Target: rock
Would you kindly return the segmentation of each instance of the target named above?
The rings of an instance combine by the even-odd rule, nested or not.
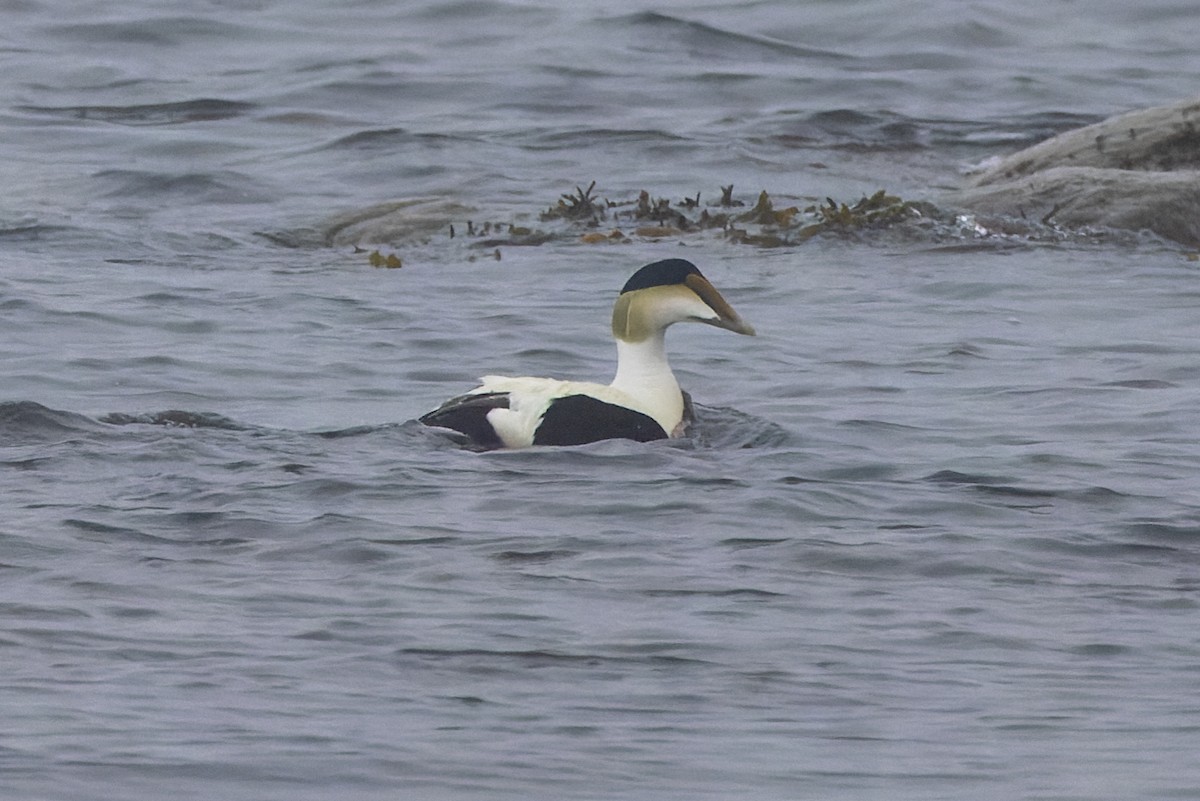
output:
[[[1192,246],[1200,246],[1200,171],[1164,172],[1147,172],[1089,167],[1053,167],[1027,176],[966,189],[956,194],[955,203],[975,212],[1027,219],[1074,228],[1099,227],[1137,231],[1148,230],[1168,239]]]
[[[1064,133],[1002,159],[973,178],[972,185],[979,186],[1010,180],[1054,167],[1064,166],[1106,168],[1119,170],[1165,172],[1200,169],[1200,98],[1168,106],[1139,110],[1112,117],[1098,123]]]
[[[1035,220],[1077,228],[1093,226],[1149,232],[1191,246],[1200,246],[1200,100],[1194,99],[1177,104],[1127,113],[1062,134],[1002,159],[971,179],[966,187],[949,198],[949,204],[975,212]]]
[[[472,208],[453,202],[439,199],[410,199],[377,205],[340,214],[324,222],[320,229],[325,245],[341,246],[354,245],[399,244],[428,238],[436,233],[444,233],[454,220],[464,220],[471,215]]]

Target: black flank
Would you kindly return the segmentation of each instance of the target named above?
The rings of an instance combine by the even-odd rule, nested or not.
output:
[[[640,412],[605,402],[586,395],[573,395],[554,400],[545,413],[534,435],[534,445],[578,445],[606,439],[622,438],[643,442],[667,438],[667,434],[654,419]]]

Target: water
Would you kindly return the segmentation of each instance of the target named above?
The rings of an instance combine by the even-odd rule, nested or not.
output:
[[[887,189],[917,199],[955,186],[967,165],[1109,114],[1195,94],[1194,10],[1172,3],[923,3],[898,15],[890,3],[607,4],[591,10],[495,2],[314,4],[257,2],[58,4],[30,0],[3,4],[0,164],[0,498],[0,796],[17,799],[603,798],[608,799],[1173,799],[1200,797],[1198,672],[1200,599],[1197,267],[1176,246],[1139,236],[1032,243],[971,234],[828,236],[782,250],[732,244],[715,235],[592,247],[563,236],[539,247],[479,249],[439,232],[395,245],[403,270],[371,269],[364,254],[295,236],[332,214],[398,198],[433,197],[465,204],[477,217],[529,224],[562,193],[595,179],[604,196],[716,197],[729,182],[747,203],[762,189],[802,204]],[[641,263],[678,254],[694,260],[761,334],[756,340],[683,325],[668,336],[677,373],[700,405],[699,434],[689,441],[475,455],[411,421],[487,371],[608,380],[613,356],[606,325],[613,293]]]

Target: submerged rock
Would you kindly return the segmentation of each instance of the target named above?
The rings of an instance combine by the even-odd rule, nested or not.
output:
[[[453,220],[471,216],[474,209],[456,202],[439,198],[408,198],[346,211],[306,226],[277,231],[261,231],[260,235],[281,246],[297,248],[342,247],[350,246],[359,249],[381,245],[411,244],[425,242],[442,232]]]
[[[1163,237],[1192,246],[1200,245],[1200,100],[1195,99],[1168,106],[1146,109],[1119,115],[1095,124],[1064,133],[1002,159],[972,178],[967,187],[949,197],[949,203],[972,211],[1033,220],[1075,228],[1093,227],[1151,231]]]
[[[427,198],[400,200],[342,213],[326,221],[320,229],[325,244],[335,246],[389,244],[425,239],[444,230],[452,220],[469,216],[473,209],[452,201]]]
[[[965,189],[956,196],[955,203],[975,212],[1021,218],[1074,229],[1096,227],[1136,231],[1149,230],[1162,237],[1191,246],[1200,245],[1200,171],[1164,172],[1147,172],[1089,167],[1067,167],[1059,166],[1010,180]]]

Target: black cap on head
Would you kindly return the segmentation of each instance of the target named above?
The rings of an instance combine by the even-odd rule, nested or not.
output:
[[[701,275],[700,271],[689,261],[682,259],[674,258],[651,263],[641,268],[630,278],[622,289],[620,294],[656,286],[666,286],[684,283],[689,274]]]

